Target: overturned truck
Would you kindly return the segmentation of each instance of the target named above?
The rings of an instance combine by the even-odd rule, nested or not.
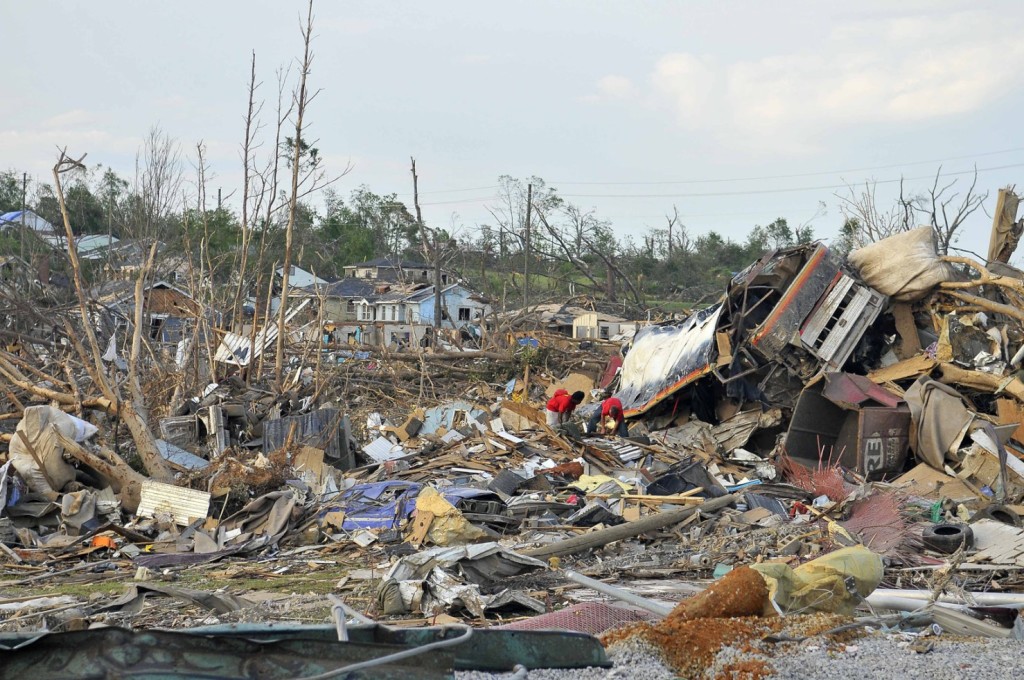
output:
[[[677,414],[684,408],[707,422],[717,422],[713,406],[724,396],[744,401],[758,401],[792,407],[807,380],[824,371],[839,371],[861,351],[872,351],[860,344],[886,304],[888,298],[849,275],[826,245],[816,243],[770,252],[733,278],[721,302],[680,322],[668,322],[641,329],[625,349],[619,392],[628,416]]]
[[[906,405],[883,390],[869,390],[866,385],[847,402],[849,381],[837,380],[844,372],[863,373],[876,364],[894,332],[892,316],[882,314],[890,299],[845,270],[838,257],[823,244],[815,243],[770,252],[733,277],[721,302],[682,321],[644,327],[626,348],[618,394],[630,418],[642,417],[652,430],[693,419],[716,425],[737,410],[756,405],[780,407],[790,413],[786,450],[795,459],[814,466],[823,451],[848,467],[874,478],[901,468],[908,446],[909,411]]]

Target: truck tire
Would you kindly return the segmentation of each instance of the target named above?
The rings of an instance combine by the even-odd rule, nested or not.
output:
[[[966,524],[939,523],[927,528],[922,535],[922,540],[925,545],[943,554],[950,554],[959,549],[962,545],[966,548],[972,547],[974,542],[973,530]]]

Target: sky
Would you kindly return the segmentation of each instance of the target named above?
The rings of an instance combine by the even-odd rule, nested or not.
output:
[[[713,231],[743,241],[752,227],[784,216],[791,225],[811,224],[817,237],[834,237],[843,218],[838,197],[850,186],[876,181],[878,203],[889,207],[902,178],[909,194],[930,188],[937,172],[964,191],[978,168],[978,189],[991,195],[965,226],[958,247],[985,253],[997,188],[1024,180],[1024,139],[1017,138],[1024,95],[1024,43],[1017,34],[1024,12],[1020,1],[733,1],[613,2],[604,0],[491,2],[440,0],[430,2],[321,0],[314,5],[314,61],[309,84],[319,92],[307,111],[308,130],[332,175],[351,169],[335,186],[344,195],[360,186],[413,203],[409,159],[416,158],[425,221],[466,233],[490,218],[498,176],[540,177],[566,199],[610,221],[618,235],[639,239],[676,208],[691,235]],[[255,54],[266,123],[272,119],[278,69],[295,66],[302,49],[299,26],[306,2],[279,0],[156,3],[110,0],[0,3],[0,33],[7,63],[0,71],[0,168],[28,172],[35,180],[47,182],[59,148],[133,176],[136,152],[150,128],[157,125],[191,153],[201,140],[212,172],[209,186],[235,198],[241,184],[241,145],[251,57]]]

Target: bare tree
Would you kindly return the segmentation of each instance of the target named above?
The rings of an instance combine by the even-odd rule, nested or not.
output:
[[[148,425],[147,411],[138,372],[142,342],[142,318],[144,302],[144,284],[156,254],[156,242],[151,246],[148,257],[137,278],[135,289],[135,305],[134,326],[126,382],[130,398],[124,399],[115,381],[108,377],[101,356],[100,345],[96,337],[74,238],[61,186],[61,175],[81,165],[81,159],[73,160],[63,150],[53,173],[68,243],[68,253],[72,268],[73,282],[78,301],[82,328],[87,344],[83,346],[77,333],[65,319],[66,331],[94,383],[111,405],[111,409],[124,421],[132,436],[143,464],[151,477],[164,481],[171,479],[170,469],[158,451],[154,436]]]
[[[690,239],[685,226],[682,222],[677,206],[672,205],[672,215],[666,215],[667,247],[667,256],[671,258],[676,248],[677,238],[676,234],[678,234],[678,241],[679,249],[685,252],[689,251],[692,246]]]
[[[129,215],[128,231],[136,238],[158,240],[167,236],[167,228],[170,218],[179,211],[182,185],[184,176],[180,146],[177,141],[155,126],[150,129],[141,149],[136,153],[135,175],[132,188],[132,199]]]
[[[296,114],[291,167],[291,190],[289,200],[288,220],[285,235],[285,250],[281,291],[281,300],[278,312],[278,329],[275,364],[275,385],[279,390],[282,385],[282,376],[284,355],[285,323],[290,273],[292,262],[293,233],[298,209],[300,179],[302,174],[303,126],[306,109],[316,93],[310,95],[307,89],[307,79],[311,69],[312,61],[311,43],[312,39],[313,0],[309,0],[306,19],[301,29],[304,48],[300,71],[299,84],[294,96]]]
[[[240,251],[236,268],[237,283],[231,308],[232,325],[238,332],[242,331],[241,321],[242,317],[242,296],[246,279],[249,254],[254,226],[251,220],[258,211],[260,197],[256,197],[257,205],[251,205],[254,198],[253,184],[254,166],[254,155],[256,148],[255,136],[259,129],[258,117],[264,105],[256,102],[256,93],[259,86],[256,79],[256,59],[253,51],[251,63],[244,137],[242,145],[243,175],[240,227]]]
[[[881,208],[876,197],[877,184],[876,180],[865,180],[862,189],[848,184],[845,194],[834,194],[839,201],[840,212],[849,226],[844,237],[849,241],[848,248],[855,249],[914,227],[913,199],[905,198],[903,181],[901,178],[899,198],[888,208]]]
[[[582,257],[586,248],[585,244],[587,224],[586,214],[574,206],[567,206],[567,213],[573,225],[573,229],[569,239],[558,228],[549,221],[546,211],[540,209],[536,211],[537,217],[557,251],[550,256],[554,258],[570,264],[592,284],[595,290],[600,290],[603,285],[589,263]]]
[[[958,235],[957,233],[967,218],[981,207],[988,196],[988,191],[981,194],[975,193],[977,182],[977,170],[975,166],[970,186],[964,194],[953,190],[958,180],[954,179],[940,187],[941,165],[937,172],[932,186],[927,193],[916,202],[915,210],[918,215],[924,217],[932,227],[937,237],[939,254],[946,254]]]
[[[857,248],[883,239],[896,233],[907,231],[921,224],[930,225],[935,233],[938,251],[944,255],[956,240],[958,232],[968,217],[982,206],[989,192],[977,193],[977,169],[975,168],[969,188],[963,194],[955,190],[958,179],[942,184],[942,169],[940,165],[931,187],[925,192],[910,196],[905,194],[904,181],[901,177],[899,196],[888,208],[880,207],[876,195],[876,181],[866,181],[862,190],[848,184],[845,194],[834,194],[840,201],[840,211],[845,220],[843,237],[848,241],[848,247]]]

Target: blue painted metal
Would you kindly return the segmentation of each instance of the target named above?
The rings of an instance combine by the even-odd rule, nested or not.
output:
[[[340,511],[346,513],[341,528],[345,530],[370,529],[397,529],[402,522],[410,517],[415,507],[416,498],[424,485],[420,483],[394,480],[356,485],[340,494],[336,500],[319,511],[318,519],[322,522],[328,513]],[[484,508],[474,507],[476,511],[497,514],[504,511],[504,505],[493,491],[471,487],[451,487],[438,490],[448,502],[461,509],[474,501],[490,501],[493,507]]]

